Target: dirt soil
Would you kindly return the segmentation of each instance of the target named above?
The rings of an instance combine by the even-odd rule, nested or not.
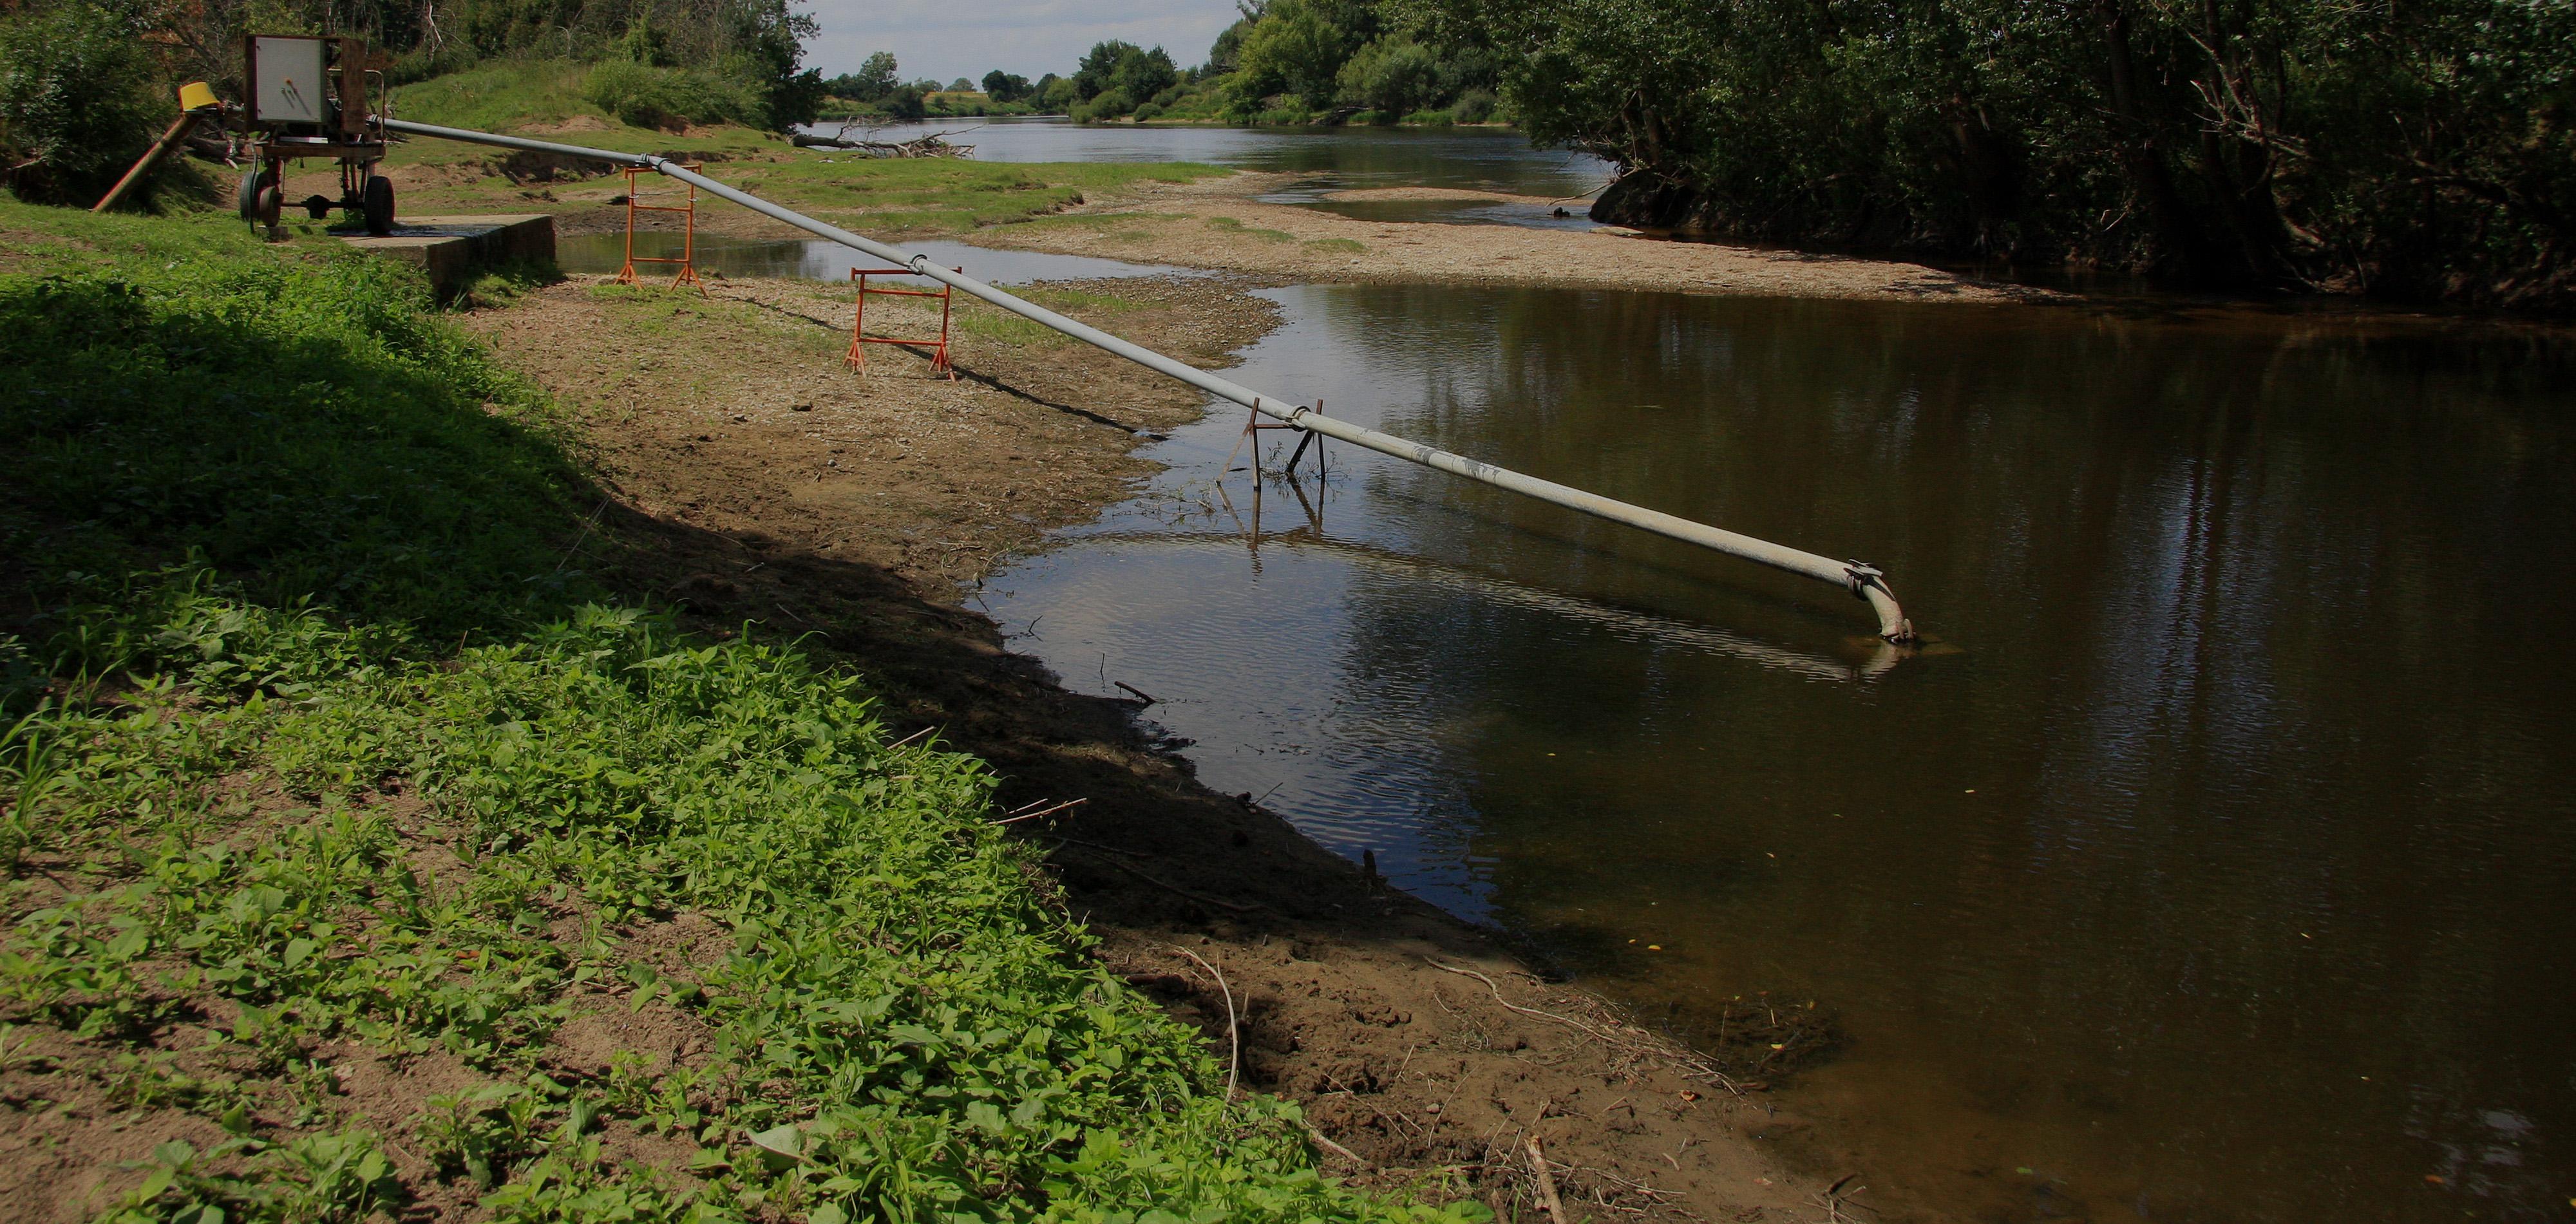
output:
[[[1333,1175],[1392,1188],[1449,1181],[1518,1219],[1541,1218],[1531,1139],[1571,1215],[1747,1221],[1823,1219],[1833,1170],[1799,1169],[1778,1149],[1808,1128],[1759,1089],[1831,1041],[1828,1022],[1797,1018],[1699,1054],[1627,1022],[1606,1002],[1536,972],[1490,938],[1326,852],[1246,796],[1214,793],[1123,703],[1068,694],[1036,662],[1010,653],[992,621],[955,603],[1007,557],[1123,498],[1150,469],[1130,453],[1142,438],[1195,416],[1198,397],[1126,363],[998,316],[961,312],[955,382],[932,375],[925,351],[875,349],[865,376],[842,367],[851,307],[826,286],[776,281],[727,281],[708,296],[622,289],[580,277],[469,317],[510,358],[573,406],[606,490],[582,562],[625,587],[675,600],[710,634],[756,621],[846,659],[874,679],[897,733],[926,728],[993,763],[1008,808],[1074,805],[1017,826],[1050,857],[1071,908],[1103,936],[1110,962],[1238,1062],[1242,1087],[1301,1101]],[[1223,277],[1058,286],[1053,305],[1150,346],[1213,367],[1275,324],[1271,306]]]
[[[1298,206],[1263,203],[1253,198],[1296,180],[1293,174],[1245,173],[1188,184],[1148,184],[1035,220],[976,231],[964,240],[978,244],[1245,272],[1299,281],[1536,285],[1727,294],[1982,303],[2047,300],[2060,295],[2032,287],[1982,283],[1916,264],[1795,251],[1649,239],[1623,229],[1582,230],[1363,221]],[[1488,200],[1541,204],[1536,198],[1445,189],[1395,188],[1338,192],[1337,200]]]

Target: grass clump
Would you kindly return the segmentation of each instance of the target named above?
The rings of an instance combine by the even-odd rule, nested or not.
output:
[[[398,116],[415,121],[485,131],[509,131],[531,126],[560,124],[581,117],[607,121],[614,116],[585,95],[584,84],[589,67],[567,59],[528,58],[496,60],[461,71],[398,86],[394,94]]]
[[[575,564],[597,494],[568,455],[551,405],[452,327],[408,273],[316,246],[263,247],[210,228],[138,253],[111,226],[9,212],[14,273],[0,274],[0,352],[21,375],[0,404],[0,520],[14,620],[0,627],[0,673],[13,677],[1,743],[0,1022],[56,1100],[91,1093],[163,1141],[145,1167],[112,1174],[103,1220],[352,1220],[437,1200],[512,1221],[1293,1219],[1431,1220],[1470,1213],[1369,1200],[1317,1177],[1293,1105],[1228,1098],[1210,1051],[1088,956],[1089,936],[1053,903],[1037,859],[991,823],[989,770],[933,742],[890,743],[865,683],[793,644],[694,636]],[[563,1026],[606,1005],[694,1038],[596,1071],[569,1071],[553,1047]],[[435,1092],[343,1095],[348,1060],[454,1066]],[[677,955],[653,933],[684,929],[703,936]]]
[[[1232,235],[1255,238],[1266,242],[1294,242],[1294,236],[1286,232],[1273,229],[1245,226],[1239,219],[1221,216],[1208,218],[1206,223],[1209,228]]]
[[[626,60],[608,60],[591,67],[582,80],[581,97],[628,125],[652,128],[678,128],[689,124],[728,123],[757,128],[767,126],[768,114],[763,100],[745,83],[719,74],[678,67],[663,67]]]
[[[1310,250],[1322,253],[1359,253],[1366,250],[1365,245],[1357,240],[1345,238],[1326,238],[1306,241],[1303,246]]]

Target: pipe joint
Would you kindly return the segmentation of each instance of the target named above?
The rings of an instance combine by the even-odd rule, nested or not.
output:
[[[1883,592],[1887,591],[1882,570],[1867,563],[1856,560],[1846,560],[1844,571],[1848,587],[1854,598],[1867,600],[1867,591],[1873,587]]]

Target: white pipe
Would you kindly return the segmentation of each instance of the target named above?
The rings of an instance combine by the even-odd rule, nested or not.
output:
[[[1868,601],[1878,616],[1881,636],[1892,642],[1912,641],[1916,634],[1877,569],[1863,563],[1834,560],[1533,477],[1337,419],[1252,390],[1077,321],[896,248],[816,220],[700,175],[658,156],[615,152],[386,118],[385,128],[412,134],[643,166],[818,236],[910,268],[922,275],[1266,416],[1332,438],[1626,525],[1837,585]]]

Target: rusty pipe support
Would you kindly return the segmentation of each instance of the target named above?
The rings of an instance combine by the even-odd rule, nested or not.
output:
[[[1530,476],[1298,407],[1281,408],[1287,403],[1031,303],[993,286],[936,265],[929,259],[827,224],[716,181],[657,156],[608,151],[412,122],[386,119],[385,128],[412,134],[587,158],[615,164],[644,166],[817,236],[911,268],[914,272],[1283,423],[1431,468],[1512,491],[1570,509],[1842,587],[1871,605],[1878,619],[1880,637],[1892,642],[1913,641],[1914,629],[1879,572],[1867,564],[1835,560]]]
[[[92,213],[104,213],[113,207],[165,157],[173,150],[208,111],[201,109],[184,111],[92,209]]]

